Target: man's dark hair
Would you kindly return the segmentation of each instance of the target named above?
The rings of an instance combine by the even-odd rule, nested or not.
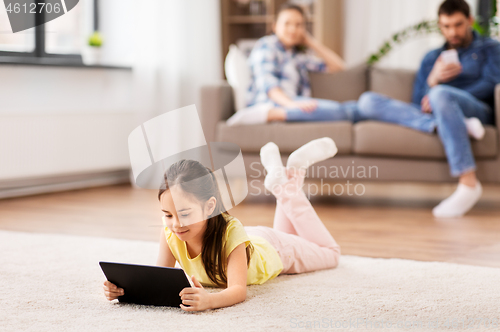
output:
[[[440,6],[438,12],[438,16],[439,16],[443,14],[449,16],[457,12],[464,14],[467,18],[470,17],[470,8],[468,4],[465,0],[445,0]]]
[[[280,13],[286,10],[295,10],[299,12],[304,18],[305,20],[306,16],[304,10],[301,6],[291,3],[283,3],[279,8],[279,9],[276,14],[276,19],[277,19]]]

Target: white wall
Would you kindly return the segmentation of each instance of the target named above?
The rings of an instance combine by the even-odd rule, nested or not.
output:
[[[39,177],[61,174],[115,170],[129,167],[127,144],[128,133],[133,129],[135,114],[132,105],[132,71],[77,68],[61,68],[36,66],[0,65],[0,125],[0,180]]]

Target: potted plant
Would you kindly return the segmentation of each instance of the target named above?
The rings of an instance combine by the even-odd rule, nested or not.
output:
[[[95,65],[101,63],[102,51],[101,47],[103,42],[103,38],[99,31],[99,0],[93,0],[93,32],[88,39],[83,49],[82,55],[82,59],[85,65]]]
[[[101,35],[98,31],[94,31],[88,39],[86,47],[84,48],[83,59],[84,64],[89,65],[93,65],[101,63],[101,55],[102,51],[101,48],[103,40]]]

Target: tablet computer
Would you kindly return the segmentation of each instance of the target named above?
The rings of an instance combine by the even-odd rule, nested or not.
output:
[[[108,281],[124,289],[124,295],[118,297],[119,302],[131,303],[147,305],[180,307],[182,301],[179,294],[185,287],[192,287],[184,270],[177,268],[143,265],[99,261],[99,264]]]

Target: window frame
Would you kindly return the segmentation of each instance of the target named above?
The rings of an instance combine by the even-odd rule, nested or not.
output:
[[[45,50],[45,40],[46,36],[45,31],[45,23],[35,26],[35,43],[33,51],[29,52],[4,51],[0,50],[0,63],[19,63],[36,64],[67,65],[84,66],[83,60],[81,54],[67,54],[47,53]],[[44,12],[37,12],[35,15],[35,23],[42,22],[45,14]]]

